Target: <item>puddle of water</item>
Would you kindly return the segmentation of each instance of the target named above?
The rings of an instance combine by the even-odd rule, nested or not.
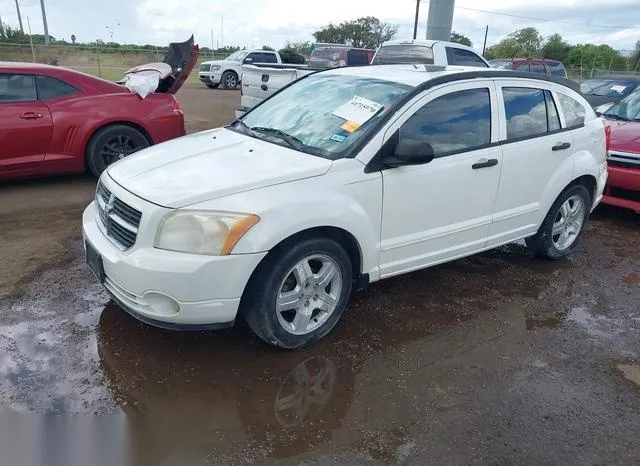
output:
[[[636,365],[619,364],[617,367],[620,372],[622,372],[623,376],[632,382],[639,386],[640,386],[640,366]]]

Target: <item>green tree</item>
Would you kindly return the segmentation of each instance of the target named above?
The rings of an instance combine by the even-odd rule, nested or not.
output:
[[[630,59],[630,68],[635,71],[639,71],[640,69],[640,41],[639,39],[636,43],[634,52]]]
[[[626,69],[627,62],[621,54],[608,45],[583,44],[579,44],[572,47],[567,56],[567,63],[570,68],[582,68],[583,70],[600,69]]]
[[[27,35],[23,33],[17,28],[12,27],[4,23],[0,23],[0,42],[5,43],[28,43],[29,41]]]
[[[453,42],[470,47],[472,47],[472,43],[470,39],[468,37],[458,33],[454,31],[452,31],[450,41]]]
[[[536,57],[540,55],[542,42],[543,39],[536,28],[528,27],[516,31],[508,35],[506,38],[490,47],[485,54],[488,59],[501,58],[530,57]]]
[[[384,42],[393,38],[397,33],[398,27],[381,21],[374,17],[364,17],[354,20],[341,23],[336,26],[332,23],[312,34],[317,42],[343,44],[349,45],[360,48],[369,48],[373,49],[378,47]]]
[[[561,35],[556,33],[548,37],[542,48],[541,54],[545,58],[556,60],[563,62],[566,60],[569,53],[572,47],[568,42],[563,39]]]
[[[262,50],[269,51],[275,51],[275,49],[267,45],[263,45],[262,48]]]
[[[287,41],[285,45],[279,52],[284,53],[293,53],[308,56],[311,54],[312,48],[312,43],[308,41],[296,42],[291,42]]]

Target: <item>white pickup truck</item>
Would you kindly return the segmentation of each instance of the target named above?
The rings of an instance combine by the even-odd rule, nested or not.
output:
[[[241,102],[240,106],[236,109],[235,114],[236,118],[240,118],[249,110],[274,93],[301,77],[327,68],[313,68],[306,65],[291,65],[269,66],[245,65],[242,68]]]
[[[261,50],[240,50],[222,60],[206,61],[201,64],[199,70],[199,79],[208,87],[214,89],[220,86],[225,89],[236,89],[238,85],[241,81],[242,69],[243,64],[250,63],[272,65],[281,65],[284,63],[304,63],[304,57],[293,54],[281,54],[275,51]]]
[[[427,40],[396,40],[383,43],[375,53],[371,65],[400,64],[429,64],[447,66],[468,66],[484,68],[490,68],[488,62],[471,48],[460,44],[450,42]],[[241,105],[236,109],[235,116],[239,118],[256,105],[293,81],[303,76],[323,69],[304,66],[294,66],[282,65],[273,67],[269,65],[258,66],[244,65],[242,70]]]

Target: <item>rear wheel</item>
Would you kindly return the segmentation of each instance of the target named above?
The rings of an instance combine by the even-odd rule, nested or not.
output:
[[[125,125],[113,125],[101,129],[92,137],[87,147],[87,166],[94,176],[99,177],[104,170],[110,165],[115,162],[122,159],[131,154],[149,146],[150,143],[144,134],[132,127]]]
[[[237,74],[233,71],[227,71],[222,74],[221,83],[224,89],[236,89],[238,85],[238,78]]]
[[[333,240],[321,238],[308,238],[286,249],[275,251],[262,263],[249,284],[243,303],[244,316],[251,329],[263,340],[275,346],[283,348],[298,348],[308,346],[321,339],[331,331],[340,319],[345,309],[351,292],[353,273],[349,257],[343,248]]]
[[[526,239],[527,246],[539,256],[551,259],[559,259],[568,256],[577,246],[587,224],[591,203],[591,197],[587,189],[581,185],[574,185],[565,190],[554,203],[542,224],[536,235]]]

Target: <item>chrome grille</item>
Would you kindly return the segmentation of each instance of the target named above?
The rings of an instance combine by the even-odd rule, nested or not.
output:
[[[103,184],[99,182],[96,189],[96,194],[95,198],[100,220],[107,236],[123,248],[127,249],[134,245],[137,237],[138,229],[142,215],[141,212],[135,209],[113,195]]]
[[[608,153],[608,157],[607,161],[610,165],[614,165],[633,168],[640,167],[640,154],[636,154],[624,152],[619,152],[611,151]]]

